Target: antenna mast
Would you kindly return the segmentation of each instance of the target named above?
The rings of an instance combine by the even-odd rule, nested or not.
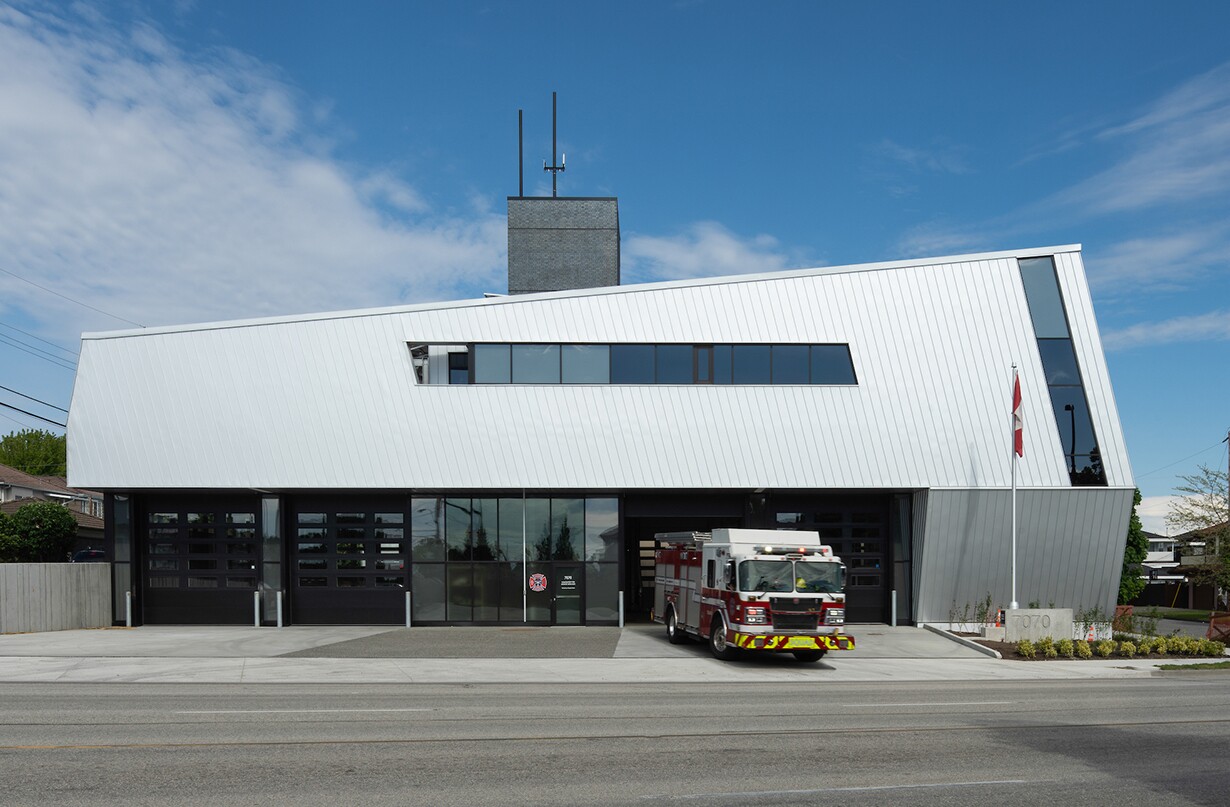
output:
[[[558,165],[556,164],[557,144],[556,132],[557,118],[557,94],[554,90],[552,93],[552,163],[549,167],[544,160],[544,171],[550,172],[552,176],[552,198],[557,197],[557,177],[559,173],[565,171],[566,155],[563,156]]]

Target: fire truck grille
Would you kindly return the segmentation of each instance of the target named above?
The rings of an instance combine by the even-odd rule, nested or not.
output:
[[[773,628],[781,630],[816,630],[818,615],[814,613],[781,613],[773,612],[772,617]]]

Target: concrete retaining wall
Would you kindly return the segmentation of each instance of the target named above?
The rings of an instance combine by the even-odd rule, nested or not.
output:
[[[32,632],[107,627],[112,624],[111,583],[111,569],[109,563],[59,564],[10,563],[0,565],[0,633]]]

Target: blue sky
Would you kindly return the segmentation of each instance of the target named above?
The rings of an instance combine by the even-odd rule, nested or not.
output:
[[[125,2],[0,5],[0,386],[67,408],[77,339],[85,331],[461,298],[505,289],[505,197],[517,193],[516,110],[525,109],[526,194],[549,193],[550,96],[559,91],[559,149],[568,155],[560,194],[619,196],[625,283],[1081,242],[1137,482],[1146,497],[1146,527],[1158,530],[1176,478],[1201,463],[1225,468],[1230,375],[1230,5],[1223,3],[978,3],[486,2]],[[0,389],[0,401],[62,421],[63,413]],[[47,424],[9,409],[0,409],[0,432]]]

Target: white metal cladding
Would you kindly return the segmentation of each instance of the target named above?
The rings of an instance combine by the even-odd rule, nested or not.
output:
[[[70,484],[93,488],[550,489],[1007,487],[1010,483],[1010,364],[1019,362],[1024,393],[1025,453],[1017,475],[1021,487],[1066,487],[1070,484],[1015,258],[1051,252],[1031,251],[568,292],[295,318],[283,318],[85,336],[69,419]],[[858,379],[857,386],[416,386],[407,344],[472,342],[849,343]],[[1111,485],[1132,483],[1097,336],[1086,292],[1077,248],[1069,246],[1059,262],[1072,325]]]
[[[1035,600],[1045,607],[1051,603],[1082,610],[1097,607],[1108,614],[1115,602],[1134,489],[1078,488],[1062,490],[1018,490],[1017,601],[1023,605]],[[938,622],[961,621],[961,614],[990,594],[994,607],[1007,607],[1011,599],[1011,492],[1002,490],[930,490],[926,495],[921,520],[916,513],[914,550],[915,620],[922,622]],[[920,534],[916,524],[925,522]]]

